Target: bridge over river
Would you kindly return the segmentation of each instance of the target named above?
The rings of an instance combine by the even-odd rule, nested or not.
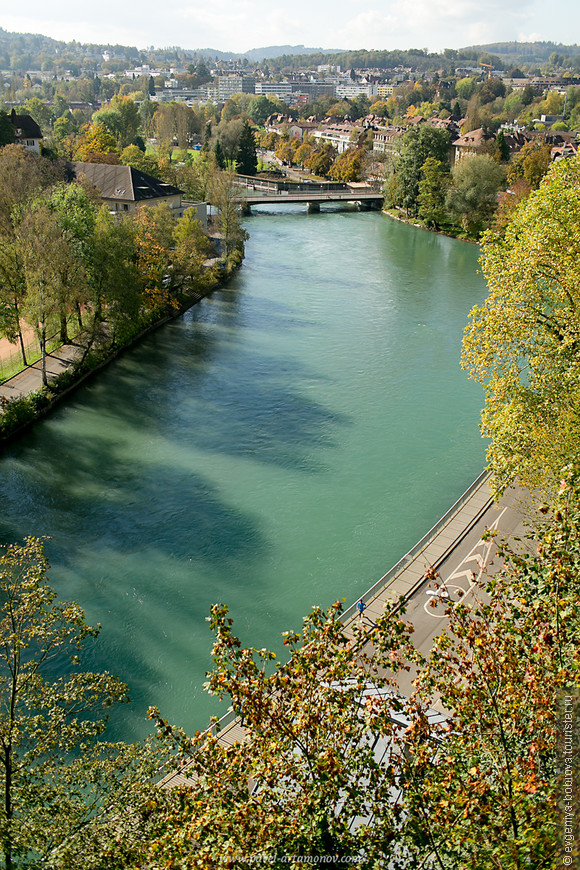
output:
[[[382,207],[383,197],[381,191],[364,184],[359,184],[292,182],[260,179],[249,176],[238,176],[237,185],[241,190],[238,199],[245,213],[249,213],[252,205],[283,203],[305,203],[309,211],[319,211],[322,203],[346,202],[358,204],[361,209],[378,208]]]

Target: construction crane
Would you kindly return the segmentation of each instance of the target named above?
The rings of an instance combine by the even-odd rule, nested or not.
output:
[[[484,67],[488,69],[488,78],[491,78],[492,76],[493,65],[481,62],[480,61],[480,66]]]

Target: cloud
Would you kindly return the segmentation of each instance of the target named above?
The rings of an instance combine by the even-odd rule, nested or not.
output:
[[[273,45],[294,44],[340,49],[386,49],[427,48],[432,51],[497,41],[526,40],[530,38],[567,42],[570,34],[580,31],[580,4],[575,0],[553,0],[549,5],[539,0],[383,0],[316,0],[297,0],[283,4],[275,0],[260,5],[256,0],[186,0],[164,15],[160,15],[158,5],[151,0],[127,0],[120,5],[113,0],[100,0],[100,4],[79,4],[77,0],[63,0],[51,6],[36,0],[29,0],[21,15],[14,14],[3,17],[2,26],[9,31],[41,33],[57,39],[132,45],[136,47],[177,45],[185,49],[210,48],[243,52],[251,48]]]

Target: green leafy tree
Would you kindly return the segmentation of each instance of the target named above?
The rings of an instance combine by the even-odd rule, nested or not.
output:
[[[45,201],[37,201],[30,208],[18,226],[16,237],[24,269],[26,288],[23,313],[25,320],[35,328],[41,353],[42,384],[48,385],[46,366],[47,342],[52,325],[60,316],[70,288],[68,277],[76,272],[78,260],[68,239],[64,236],[57,216]]]
[[[117,131],[119,149],[122,149],[133,142],[140,131],[141,127],[141,120],[139,110],[139,106],[129,96],[124,96],[116,95],[111,102],[111,111],[117,113],[119,120],[118,133]]]
[[[241,174],[252,176],[256,174],[257,168],[257,159],[256,146],[253,129],[247,120],[243,126],[238,143],[236,157],[237,171]]]
[[[106,722],[106,709],[125,698],[126,687],[110,674],[83,672],[80,668],[80,657],[87,642],[98,634],[98,630],[88,625],[78,604],[58,602],[46,578],[47,565],[41,541],[29,537],[22,546],[15,545],[4,548],[0,560],[0,801],[0,849],[6,869],[31,865],[48,857],[73,834],[82,829],[107,798],[112,781],[124,767],[123,748],[114,747],[101,741]]]
[[[426,124],[422,124],[417,127],[410,128],[403,136],[400,156],[395,166],[397,200],[395,204],[403,207],[409,212],[415,214],[417,210],[419,191],[419,185],[422,175],[422,168],[429,156],[443,163],[447,163],[450,143],[449,133]]]
[[[82,307],[87,301],[87,271],[91,268],[92,244],[94,236],[97,207],[95,199],[90,197],[84,186],[78,183],[57,185],[52,191],[48,200],[49,207],[56,216],[64,238],[69,246],[69,256],[62,260],[62,272],[59,283],[60,291],[60,339],[63,344],[68,343],[68,318],[72,311],[76,312],[79,332],[83,330],[82,315]]]
[[[540,185],[518,209],[503,233],[487,232],[482,241],[482,264],[489,286],[489,295],[484,305],[474,307],[464,341],[463,364],[473,378],[482,383],[486,396],[482,427],[483,434],[491,439],[487,460],[494,475],[496,488],[501,490],[515,478],[530,486],[551,487],[557,482],[560,468],[580,452],[580,429],[578,423],[578,409],[580,405],[580,368],[577,350],[580,340],[579,296],[580,280],[580,161],[578,157],[553,164]]]
[[[9,116],[4,110],[0,110],[0,147],[3,147],[14,142],[14,130],[10,122]]]
[[[450,175],[447,166],[430,156],[421,167],[421,179],[419,183],[418,204],[418,216],[425,221],[427,225],[439,229],[446,217],[445,198],[450,179]]]
[[[91,332],[94,338],[99,339],[101,321],[105,318],[108,324],[108,332],[113,343],[121,343],[134,332],[137,325],[142,302],[141,292],[143,285],[141,276],[137,267],[137,253],[135,227],[131,220],[117,221],[108,211],[107,206],[102,206],[97,215],[91,249],[91,260],[87,272],[90,305],[93,313]]]
[[[77,125],[70,113],[57,118],[54,123],[52,132],[53,140],[58,144],[62,143],[68,137],[74,136],[78,130]]]
[[[171,274],[174,287],[182,291],[187,291],[200,289],[204,283],[204,263],[212,254],[212,243],[204,231],[200,221],[196,218],[194,210],[190,209],[177,221],[173,234],[175,245],[172,255],[172,267]]]
[[[53,117],[51,107],[38,97],[33,97],[26,100],[23,107],[24,113],[30,115],[36,122],[40,126],[41,130],[47,131],[50,126]]]
[[[488,225],[496,209],[498,192],[505,181],[505,169],[488,155],[476,155],[463,158],[452,170],[452,181],[446,197],[446,207],[453,217],[460,222],[466,233],[475,236]]]
[[[258,125],[263,126],[268,117],[278,111],[278,104],[267,97],[263,95],[258,95],[251,102],[248,110],[248,114],[252,121]]]
[[[231,170],[223,170],[214,173],[210,180],[208,189],[209,201],[217,210],[216,225],[222,237],[225,257],[229,257],[237,250],[242,254],[244,242],[248,236],[240,224],[239,213],[239,189],[234,183],[236,173]]]

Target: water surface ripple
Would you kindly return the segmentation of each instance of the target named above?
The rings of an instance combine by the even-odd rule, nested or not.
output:
[[[300,205],[270,212],[256,209],[246,224],[250,234],[244,266],[231,284],[146,340],[79,391],[72,400],[5,453],[0,463],[0,538],[7,543],[29,534],[47,536],[52,581],[61,596],[81,602],[89,619],[104,625],[88,664],[116,673],[129,683],[133,704],[112,718],[116,736],[130,738],[147,732],[146,707],[156,703],[167,717],[188,729],[201,728],[218,705],[201,690],[210,661],[211,639],[205,618],[213,601],[228,602],[244,641],[280,649],[280,632],[298,626],[309,607],[345,596],[348,604],[373,583],[417,541],[484,467],[484,448],[478,429],[481,392],[459,368],[460,343],[468,312],[486,294],[475,247],[399,224],[377,213],[331,210],[308,216]]]

